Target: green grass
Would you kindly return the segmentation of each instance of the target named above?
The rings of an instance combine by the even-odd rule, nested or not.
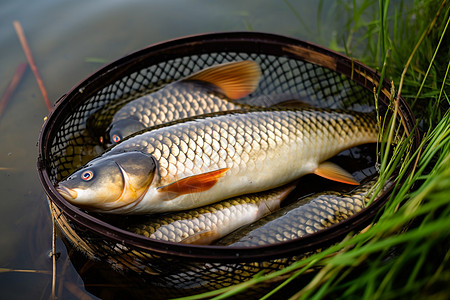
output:
[[[389,201],[379,214],[379,220],[363,233],[350,235],[342,242],[277,272],[259,276],[238,285],[191,298],[207,296],[217,299],[227,298],[242,292],[258,283],[285,274],[293,274],[285,282],[263,298],[268,298],[289,282],[301,276],[313,267],[321,266],[321,271],[307,284],[298,288],[291,299],[402,299],[406,298],[423,299],[447,299],[450,294],[450,186],[450,83],[449,79],[450,59],[450,35],[448,31],[450,4],[445,0],[395,1],[383,0],[343,1],[336,1],[337,16],[346,15],[345,23],[347,30],[329,42],[329,47],[347,54],[380,71],[383,76],[391,81],[411,107],[419,125],[420,134],[423,138],[420,149],[407,160],[400,159],[408,149],[408,139],[394,145],[394,149],[380,148],[381,176],[384,181],[395,168],[400,167],[399,177],[404,183],[396,187]],[[328,17],[321,9],[324,4],[320,0],[318,18]],[[415,171],[406,176],[405,169],[413,166]],[[396,99],[392,99],[394,110]],[[318,29],[324,32],[323,26]]]

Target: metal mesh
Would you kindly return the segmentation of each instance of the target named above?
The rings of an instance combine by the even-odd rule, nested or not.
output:
[[[232,35],[213,35],[177,41],[144,49],[105,67],[77,86],[61,99],[41,134],[39,171],[49,198],[52,214],[61,230],[68,245],[82,252],[90,259],[123,273],[130,272],[138,275],[144,282],[165,295],[175,296],[217,289],[250,279],[262,270],[272,272],[286,266],[317,249],[305,249],[285,254],[276,255],[277,249],[271,250],[266,258],[262,256],[251,261],[248,256],[242,261],[237,250],[221,250],[220,254],[227,258],[222,261],[216,259],[210,262],[201,257],[195,258],[196,248],[186,257],[186,252],[180,257],[173,253],[174,246],[164,244],[155,251],[151,250],[156,244],[150,244],[149,239],[121,231],[118,227],[106,224],[101,220],[109,220],[96,215],[91,216],[73,207],[57,194],[52,186],[104,150],[94,138],[92,132],[93,122],[107,122],[115,111],[130,100],[209,66],[226,62],[251,59],[259,63],[264,76],[257,90],[242,101],[251,104],[265,106],[273,104],[271,95],[283,94],[288,99],[298,99],[306,104],[324,108],[339,108],[362,111],[374,111],[373,88],[378,84],[378,77],[373,71],[342,56],[302,42],[270,35],[243,33]],[[372,175],[375,171],[374,149],[365,146],[346,151],[341,155],[358,173],[359,179]],[[401,113],[406,122],[407,131],[411,131],[414,121],[404,107]],[[384,86],[380,97],[380,105],[389,103],[389,86]],[[261,291],[268,287],[262,285]]]

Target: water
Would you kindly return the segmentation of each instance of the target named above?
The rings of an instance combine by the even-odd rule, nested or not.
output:
[[[324,5],[320,21],[317,20],[318,4],[312,1],[258,1],[252,0],[214,1],[199,0],[183,1],[179,0],[129,1],[110,0],[86,1],[51,0],[31,1],[19,0],[9,1],[2,0],[0,4],[0,48],[1,66],[0,94],[5,91],[18,65],[26,60],[13,26],[13,21],[18,20],[22,25],[50,98],[53,103],[73,86],[104,64],[150,44],[182,36],[207,32],[251,30],[269,32],[301,38],[328,47],[340,23],[333,15],[335,8]],[[52,224],[45,195],[38,180],[36,169],[37,143],[39,131],[48,112],[31,70],[28,68],[0,119],[0,190],[1,194],[0,211],[0,268],[16,270],[0,273],[0,287],[3,299],[47,299],[51,296],[52,261],[49,257],[52,238]],[[100,295],[92,295],[85,291],[83,281],[70,262],[64,245],[58,238],[56,246],[58,254],[56,295],[64,299],[95,298]],[[38,270],[34,273],[18,272],[20,270]],[[328,21],[317,27],[318,22]]]

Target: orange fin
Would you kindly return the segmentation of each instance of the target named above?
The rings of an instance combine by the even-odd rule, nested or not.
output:
[[[337,165],[333,163],[329,162],[322,162],[317,168],[314,172],[314,174],[318,175],[325,178],[339,182],[355,185],[359,185],[360,183],[354,179],[352,175]]]
[[[199,232],[180,241],[180,243],[188,244],[207,245],[211,244],[213,242],[221,237],[221,236],[217,230],[205,230],[200,232]]]
[[[257,87],[262,75],[259,66],[256,62],[248,60],[249,61],[243,61],[220,64],[203,70],[188,77],[183,80],[197,80],[207,82],[219,87],[224,94],[230,99],[235,100],[246,96],[254,91]]]
[[[223,176],[230,168],[221,169],[205,173],[184,178],[168,185],[158,188],[158,192],[166,193],[165,200],[171,200],[181,195],[185,194],[196,193],[208,190],[214,186],[217,182],[219,178]]]

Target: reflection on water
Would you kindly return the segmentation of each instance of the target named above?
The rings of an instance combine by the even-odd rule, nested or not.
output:
[[[336,27],[336,19],[330,18],[331,10],[323,7],[322,20],[317,20],[317,4],[312,1],[292,1],[292,8],[280,1],[253,1],[249,0],[215,1],[198,0],[194,1],[117,1],[85,1],[51,0],[31,1],[17,0],[0,2],[0,56],[2,60],[0,93],[4,92],[11,79],[16,68],[25,58],[12,24],[15,19],[21,22],[50,98],[54,102],[79,81],[106,63],[150,44],[181,36],[206,32],[248,30],[271,32],[300,38],[327,46],[334,31],[326,29]],[[45,195],[36,176],[36,144],[43,121],[48,112],[29,67],[0,119],[0,189],[2,197],[0,204],[0,234],[0,267],[6,268],[44,271],[36,273],[11,272],[1,273],[0,288],[5,299],[30,298],[48,298],[51,292],[51,277],[52,263],[48,255],[51,250],[52,226]],[[86,294],[82,280],[68,259],[67,249],[59,238],[55,248],[60,255],[57,264],[57,295],[66,299],[77,299]],[[318,31],[318,21],[328,20]]]

